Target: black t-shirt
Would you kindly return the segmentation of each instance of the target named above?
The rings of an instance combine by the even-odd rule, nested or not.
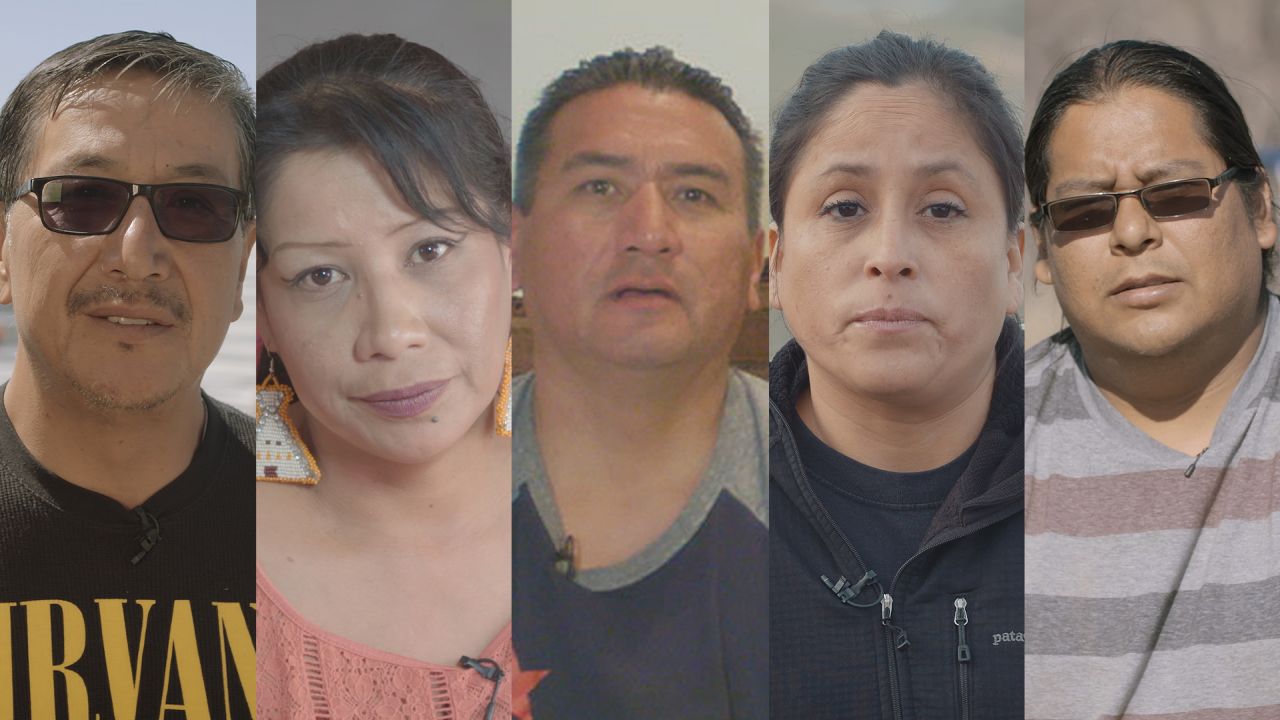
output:
[[[25,450],[0,402],[0,717],[117,720],[140,718],[251,718],[246,688],[253,686],[255,667],[253,422],[248,416],[206,397],[209,424],[188,468],[134,511],[113,500],[72,484],[48,472]]]
[[[567,534],[542,462],[533,425],[532,379],[526,376],[513,383],[513,478],[516,484],[513,511],[513,641],[522,671],[544,673],[528,692],[532,716],[537,720],[564,718],[718,720],[763,720],[768,717],[769,550],[765,508],[767,408],[764,383],[736,373],[731,377],[711,462],[683,508],[667,530],[645,548],[614,565],[578,570],[570,578],[562,561]]]
[[[903,473],[887,471],[866,465],[844,455],[827,445],[812,432],[794,411],[788,418],[805,472],[817,496],[869,569],[874,570],[886,592],[896,572],[918,549],[936,513],[969,463],[976,445],[943,466],[928,471]]]

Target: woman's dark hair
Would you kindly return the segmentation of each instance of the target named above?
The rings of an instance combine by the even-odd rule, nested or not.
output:
[[[1128,40],[1111,42],[1087,52],[1056,75],[1042,96],[1031,123],[1026,146],[1027,184],[1033,206],[1044,205],[1050,172],[1048,153],[1050,141],[1064,113],[1072,105],[1101,100],[1125,88],[1144,87],[1160,90],[1191,104],[1199,120],[1199,131],[1205,141],[1229,166],[1260,167],[1262,163],[1242,111],[1218,73],[1200,59],[1183,50],[1163,43]],[[1259,173],[1255,181],[1237,181],[1248,207],[1257,207],[1265,174]]]
[[[296,152],[331,149],[365,152],[384,168],[408,205],[430,221],[448,228],[465,222],[487,229],[504,241],[509,240],[511,171],[508,146],[494,116],[473,80],[438,52],[391,34],[367,35],[350,34],[305,47],[264,74],[257,83],[258,125],[255,183],[260,207],[271,203],[270,185],[285,158]],[[267,249],[259,243],[259,263],[266,261]],[[448,193],[430,192],[432,179]]]
[[[827,119],[832,106],[863,83],[895,87],[915,82],[923,83],[954,104],[960,115],[967,121],[981,150],[991,160],[1003,187],[1009,232],[1015,232],[1022,219],[1024,174],[1020,122],[991,75],[975,57],[928,39],[917,40],[885,29],[872,41],[831,50],[805,70],[796,88],[776,115],[770,151],[769,182],[771,215],[781,229],[786,195],[798,160],[809,141]]]
[[[509,148],[498,124],[474,81],[438,52],[388,33],[370,36],[351,34],[305,47],[258,79],[257,150],[254,183],[260,209],[271,202],[270,185],[285,158],[296,152],[337,149],[365,152],[384,168],[407,204],[427,219],[447,229],[468,222],[492,232],[503,242],[510,241],[511,177]],[[268,251],[260,233],[257,249],[259,267],[267,261]],[[267,375],[268,352],[262,352],[258,364],[259,382]],[[287,370],[277,361],[276,376],[288,383]],[[429,191],[432,179],[449,194]]]

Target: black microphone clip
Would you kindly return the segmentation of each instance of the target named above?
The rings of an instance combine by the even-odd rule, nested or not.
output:
[[[473,670],[485,679],[494,683],[493,690],[484,716],[486,720],[492,720],[496,706],[498,690],[504,674],[496,661],[488,658],[482,658],[474,659],[467,656],[462,656],[459,661],[459,666]]]
[[[131,558],[131,564],[137,565],[158,542],[161,538],[160,527],[157,519],[142,506],[138,506],[134,511],[139,518],[143,528],[143,534],[136,539],[142,549]]]
[[[575,577],[577,561],[576,556],[576,544],[573,535],[567,535],[563,543],[555,552],[554,569],[571,581]]]

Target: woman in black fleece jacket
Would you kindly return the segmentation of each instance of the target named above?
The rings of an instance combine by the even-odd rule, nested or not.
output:
[[[868,43],[834,50],[812,65],[776,118],[770,161],[771,212],[776,225],[771,262],[771,304],[782,312],[795,338],[774,356],[770,367],[771,716],[777,718],[991,719],[1021,717],[1023,701],[1023,336],[1015,317],[1021,301],[1023,147],[1018,123],[991,76],[972,55],[885,31]]]

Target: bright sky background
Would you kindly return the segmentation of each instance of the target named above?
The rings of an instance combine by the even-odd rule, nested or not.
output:
[[[21,79],[42,60],[73,43],[109,33],[135,29],[168,32],[177,39],[229,60],[238,66],[252,85],[257,74],[255,61],[256,13],[254,0],[220,0],[216,3],[190,3],[179,0],[60,0],[54,3],[24,0],[6,2],[0,29],[0,97],[6,98]]]

